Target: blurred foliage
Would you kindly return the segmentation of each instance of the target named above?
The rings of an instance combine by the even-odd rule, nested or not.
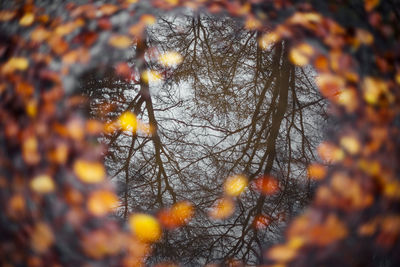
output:
[[[3,1],[0,5],[0,193],[1,202],[0,223],[0,261],[3,266],[141,266],[151,254],[152,246],[162,235],[162,228],[177,228],[196,216],[189,202],[178,202],[157,216],[141,213],[129,214],[127,225],[112,215],[119,200],[106,176],[103,160],[106,148],[95,141],[104,133],[142,130],[145,134],[154,135],[157,129],[138,120],[134,113],[124,113],[111,124],[89,119],[78,112],[85,100],[72,94],[78,77],[94,66],[114,65],[122,77],[130,77],[143,86],[142,95],[149,94],[147,84],[164,78],[168,73],[144,69],[146,47],[141,47],[146,27],[155,23],[157,12],[174,12],[182,7],[214,13],[225,13],[239,18],[247,29],[260,33],[259,46],[267,50],[279,43],[291,48],[286,58],[297,66],[312,65],[318,73],[316,82],[322,95],[330,102],[330,114],[338,120],[337,131],[316,149],[325,165],[312,164],[309,168],[309,175],[320,181],[314,200],[305,213],[294,219],[287,230],[285,242],[265,251],[264,264],[274,266],[396,266],[400,265],[400,199],[399,140],[400,32],[400,5],[396,0],[312,1],[300,0],[250,1],[164,0],[140,1],[135,0],[103,1],[43,1]],[[239,175],[227,178],[220,201],[211,209],[210,216],[220,219],[229,217],[248,181]],[[279,188],[274,177],[266,176],[257,181],[255,186],[265,195],[274,194]],[[137,46],[135,65],[140,73],[131,73],[131,68],[122,62],[132,44]],[[180,64],[181,56],[171,52],[160,57],[161,66]],[[260,215],[254,223],[262,228],[270,218]],[[230,259],[225,264],[231,266],[241,266],[240,260]]]

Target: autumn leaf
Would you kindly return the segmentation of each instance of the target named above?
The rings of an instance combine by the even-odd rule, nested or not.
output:
[[[243,192],[247,185],[247,178],[242,175],[236,175],[228,177],[224,184],[224,190],[226,195],[236,197],[234,196],[238,196]]]
[[[221,198],[223,199],[218,199],[214,204],[209,213],[209,216],[214,219],[219,219],[217,220],[225,219],[231,216],[233,213],[235,209],[235,204],[233,200],[229,198]]]
[[[352,155],[355,155],[359,153],[361,148],[361,145],[359,141],[355,136],[351,135],[346,135],[340,138],[340,144],[346,151]]]
[[[24,140],[22,149],[23,153],[23,157],[26,163],[33,165],[38,163],[39,162],[41,158],[39,153],[38,152],[38,146],[39,146],[38,142],[36,138],[32,136],[30,136]]]
[[[164,66],[168,67],[172,67],[177,65],[181,63],[183,59],[181,55],[179,53],[172,51],[168,51],[170,52],[163,53],[163,54],[159,56],[159,62]]]
[[[277,42],[281,39],[281,35],[280,37],[276,32],[271,32],[263,35],[259,40],[259,45],[262,49],[266,50],[270,48],[271,46],[272,45]]]
[[[334,163],[343,160],[345,155],[342,149],[331,143],[327,142],[323,142],[318,146],[317,151],[321,159],[329,163]]]
[[[118,202],[118,198],[113,192],[105,190],[100,190],[92,193],[89,196],[87,205],[88,209],[93,215],[98,216],[103,216],[112,211],[117,207]]]
[[[17,70],[23,71],[27,69],[29,65],[29,60],[23,57],[11,57],[2,67],[2,72],[7,74],[10,73],[11,73]]]
[[[125,131],[129,131],[135,133],[138,125],[138,121],[135,114],[131,113],[133,112],[125,111],[119,118],[119,124],[121,128]]]
[[[162,224],[164,226],[171,229],[181,226],[185,224],[190,220],[194,213],[192,204],[186,201],[182,201],[184,202],[179,202],[173,205],[171,208],[163,210],[158,214],[158,218]]]
[[[267,195],[271,195],[277,193],[279,190],[279,184],[276,178],[273,177],[269,175],[266,175],[259,177],[255,180],[254,181],[254,186],[256,190],[257,190],[263,194]]]
[[[304,66],[308,64],[312,55],[314,54],[314,48],[310,45],[306,43],[302,43],[292,48],[290,51],[289,57],[292,63],[299,66]]]
[[[315,163],[309,165],[307,170],[308,172],[308,176],[313,179],[320,180],[324,178],[326,174],[326,169],[323,165]]]
[[[153,83],[158,82],[160,81],[162,77],[160,73],[154,70],[147,70],[143,72],[141,76],[144,82],[149,83]]]
[[[293,259],[297,254],[297,250],[286,245],[279,245],[273,247],[269,250],[268,251],[266,255],[269,259],[279,262],[287,262]]]
[[[43,222],[39,222],[34,226],[33,231],[31,235],[31,246],[33,250],[39,253],[45,253],[54,242],[54,236],[53,232],[48,224]]]
[[[364,0],[364,6],[366,11],[368,12],[372,11],[375,7],[379,5],[380,1],[381,0]]]
[[[55,185],[53,180],[50,176],[46,174],[43,174],[41,175],[36,176],[31,180],[30,185],[31,189],[36,192],[42,194],[53,192],[55,189]]]
[[[80,180],[86,183],[97,183],[102,182],[105,178],[105,171],[104,167],[101,163],[97,162],[89,161],[81,159],[77,159],[79,160],[76,160],[73,167],[74,171]]]
[[[385,97],[388,102],[390,103],[394,101],[394,97],[389,90],[388,83],[381,79],[370,77],[366,77],[363,81],[363,95],[366,102],[370,104],[375,105],[379,103],[382,97]]]
[[[29,26],[33,24],[35,17],[36,16],[32,13],[25,13],[20,20],[19,23],[22,26]]]
[[[252,224],[256,229],[261,230],[266,229],[270,224],[272,220],[269,216],[259,215],[257,215],[254,219]]]
[[[161,237],[162,231],[161,233],[161,228],[158,222],[153,216],[141,213],[136,213],[138,214],[134,214],[129,217],[129,225],[132,232],[140,241],[152,243],[158,241]]]
[[[132,39],[130,37],[123,35],[113,35],[109,40],[109,44],[114,47],[120,49],[125,49],[129,47],[132,43]]]
[[[0,13],[0,21],[8,21],[14,18],[16,14],[16,12],[12,10],[1,10]]]

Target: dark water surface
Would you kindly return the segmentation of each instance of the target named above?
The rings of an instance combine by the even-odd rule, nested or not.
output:
[[[327,122],[326,103],[319,94],[314,82],[314,71],[310,68],[295,67],[288,61],[288,48],[283,41],[266,50],[262,50],[258,44],[258,34],[247,30],[234,19],[203,14],[194,16],[190,15],[171,15],[158,18],[157,23],[147,31],[147,37],[134,46],[127,62],[138,74],[143,68],[160,72],[164,79],[147,84],[134,74],[130,79],[122,79],[111,69],[107,70],[94,68],[80,77],[81,91],[90,97],[90,115],[108,122],[113,121],[126,111],[131,111],[142,121],[150,124],[155,130],[152,136],[139,132],[132,134],[120,132],[105,136],[102,141],[110,148],[105,161],[110,175],[118,190],[121,200],[118,216],[127,218],[128,213],[142,211],[156,211],[185,199],[194,205],[195,215],[186,226],[165,232],[161,241],[155,247],[154,254],[149,263],[164,261],[178,262],[184,266],[193,266],[236,259],[251,264],[261,263],[265,248],[282,239],[283,230],[290,219],[301,211],[309,202],[313,194],[314,183],[308,179],[306,168],[309,163],[317,160],[313,152],[323,138]],[[223,185],[226,178],[237,174],[245,176],[250,184],[235,202],[235,211],[229,218],[222,220],[210,217],[210,208],[223,194]],[[279,184],[279,190],[273,194],[263,195],[252,186],[255,179],[266,175],[275,177]],[[153,59],[154,54],[161,54],[168,51],[177,51],[182,58],[181,64],[166,68]],[[136,60],[140,55],[143,61],[140,66]],[[148,49],[144,56],[139,54]]]

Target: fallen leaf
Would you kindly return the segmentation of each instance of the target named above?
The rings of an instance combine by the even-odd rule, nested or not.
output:
[[[140,241],[150,243],[155,242],[159,240],[161,236],[161,228],[157,220],[152,216],[146,214],[140,213],[136,213],[138,214],[134,214],[129,217],[129,225],[132,232]]]
[[[105,179],[105,175],[106,173],[104,167],[101,163],[97,162],[88,161],[80,159],[76,160],[73,167],[74,171],[80,180],[86,183],[97,183],[101,182]]]

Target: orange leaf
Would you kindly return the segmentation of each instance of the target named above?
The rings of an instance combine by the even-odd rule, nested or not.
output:
[[[326,174],[326,169],[323,165],[315,163],[308,166],[308,176],[311,178],[318,180],[320,180],[324,178]]]
[[[225,219],[231,216],[233,213],[235,209],[234,203],[232,199],[228,198],[223,198],[216,201],[209,213],[209,216],[215,219]]]
[[[334,100],[335,100],[345,86],[346,85],[345,81],[341,76],[335,75],[328,73],[324,73],[319,75],[316,77],[316,82],[323,96],[329,99]]]
[[[132,39],[130,37],[123,35],[114,35],[109,39],[109,43],[110,45],[119,49],[125,49],[129,47],[132,43]]]
[[[271,176],[267,175],[263,176],[262,176],[256,179],[254,182],[255,189],[259,191],[263,194],[267,195],[271,195],[277,193],[279,190],[279,185],[277,179]]]
[[[141,213],[137,213],[130,216],[129,221],[129,225],[131,230],[138,239],[143,242],[149,242],[147,243],[155,242],[159,240],[161,236],[161,228],[157,220],[152,216],[145,214]]]
[[[333,243],[342,239],[348,235],[348,231],[346,225],[339,220],[334,214],[331,214],[326,220],[323,224],[319,224],[314,226],[311,230],[310,237],[312,243],[323,246]]]
[[[104,190],[100,190],[102,191],[96,191],[92,193],[89,197],[87,205],[90,212],[96,216],[103,216],[115,209],[118,203],[118,198],[113,192]]]
[[[287,262],[293,259],[297,254],[297,249],[291,247],[286,245],[279,245],[273,247],[269,250],[267,252],[267,258],[268,258],[275,261],[282,262]]]
[[[377,5],[379,5],[380,0],[364,0],[364,6],[365,10],[369,12],[373,10]]]
[[[255,227],[257,229],[264,229],[268,227],[268,226],[271,222],[272,221],[270,217],[268,216],[261,215],[257,215],[254,219],[253,223],[253,227]]]
[[[158,215],[158,217],[160,221],[163,225],[164,226],[171,229],[184,225],[193,215],[193,207],[191,203],[184,201],[185,202],[180,202],[175,204],[172,208],[164,210],[161,211]]]
[[[52,231],[48,225],[42,222],[36,224],[31,235],[31,245],[33,249],[34,250],[39,253],[43,253],[47,251],[49,247],[53,244],[54,240],[54,236]]]

